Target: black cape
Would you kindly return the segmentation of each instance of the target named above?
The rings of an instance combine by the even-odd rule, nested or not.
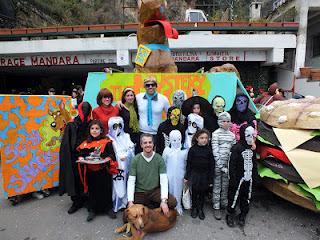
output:
[[[81,186],[80,180],[77,168],[76,162],[78,155],[76,148],[85,140],[88,127],[90,122],[91,112],[92,109],[90,104],[86,102],[82,102],[78,107],[78,111],[79,115],[72,121],[68,123],[64,131],[60,147],[59,156],[59,163],[60,161],[59,170],[59,194],[62,195],[66,193],[70,196],[75,196],[81,194],[81,189],[76,186]]]

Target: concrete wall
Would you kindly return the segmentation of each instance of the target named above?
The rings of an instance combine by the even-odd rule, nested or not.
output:
[[[295,85],[295,93],[297,93],[305,96],[310,95],[318,97],[320,97],[320,82],[318,81],[312,81],[306,78],[296,78]],[[277,81],[279,85],[280,88],[287,90],[291,90],[293,86],[294,82],[294,76],[293,71],[292,71],[285,69],[278,68],[276,69],[277,75]],[[292,94],[291,94],[287,95],[287,97],[291,98]]]

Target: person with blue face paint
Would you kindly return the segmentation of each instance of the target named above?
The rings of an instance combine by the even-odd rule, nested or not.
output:
[[[233,105],[229,112],[231,116],[232,126],[231,124],[230,130],[233,134],[234,132],[237,142],[240,140],[240,127],[245,124],[249,124],[255,127],[255,137],[257,133],[257,122],[255,116],[255,115],[249,108],[249,100],[248,96],[243,93],[238,93],[240,94],[237,94]]]

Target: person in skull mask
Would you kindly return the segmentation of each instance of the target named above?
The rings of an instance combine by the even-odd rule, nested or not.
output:
[[[213,113],[212,126],[211,132],[213,132],[219,128],[218,119],[218,115],[223,112],[224,112],[225,104],[226,106],[225,99],[221,96],[217,95],[212,99],[211,104],[213,109]]]
[[[172,106],[174,106],[180,109],[181,110],[183,102],[186,100],[186,93],[182,90],[178,89],[180,90],[176,90],[173,94],[172,99]],[[184,124],[185,118],[185,116],[181,114],[180,118],[180,122],[183,124]]]
[[[117,163],[118,161],[118,167],[119,173],[112,176],[113,178],[113,194],[112,192],[113,210],[114,212],[118,212],[121,208],[126,208],[127,202],[126,186],[128,177],[129,167],[131,161],[134,156],[134,144],[131,140],[129,134],[124,132],[124,120],[120,117],[111,117],[108,122],[108,130],[109,128],[108,136],[112,141],[113,148],[115,152],[116,158]]]
[[[194,113],[190,113],[187,118],[188,126],[185,132],[185,138],[184,147],[185,149],[189,149],[192,145],[192,139],[193,135],[198,131],[196,130],[202,129],[204,126],[204,121],[203,117],[199,116],[199,115]]]
[[[83,188],[82,184],[80,180],[79,174],[76,162],[78,157],[76,149],[85,139],[87,130],[89,125],[91,121],[91,115],[92,109],[91,105],[87,102],[83,102],[78,105],[78,116],[74,118],[71,122],[67,123],[62,139],[60,147],[59,156],[60,166],[59,173],[59,192],[62,196],[65,192],[70,196],[73,203],[71,207],[69,208],[68,213],[71,214],[75,212],[82,207],[87,198],[83,194]]]
[[[251,197],[252,188],[253,180],[253,175],[256,171],[255,167],[256,153],[252,148],[255,140],[254,133],[255,135],[255,129],[251,125],[245,124],[240,128],[240,139],[238,143],[232,147],[229,165],[229,176],[228,203],[226,220],[229,227],[233,227],[235,223],[235,209],[238,202],[240,206],[240,212],[238,224],[241,226],[245,225],[246,216],[249,210],[249,204]]]
[[[173,195],[176,198],[177,202],[176,210],[181,216],[183,213],[181,202],[183,185],[184,174],[185,175],[186,162],[188,151],[187,149],[182,149],[182,133],[178,130],[172,130],[169,135],[169,146],[166,146],[163,152],[163,158],[166,165],[167,173],[169,188],[169,193]]]
[[[181,132],[182,138],[182,143],[184,143],[185,137],[184,133],[185,129],[183,125],[180,121],[181,111],[179,108],[173,106],[168,109],[167,116],[167,120],[161,123],[159,126],[156,137],[156,152],[160,154],[160,156],[163,152],[164,148],[168,146],[169,144],[169,133],[173,130],[178,130]]]
[[[245,124],[249,124],[255,127],[255,137],[257,134],[257,122],[255,116],[255,115],[249,108],[249,99],[247,95],[243,93],[239,93],[241,94],[237,94],[233,105],[229,112],[231,116],[232,124],[230,130],[230,131],[234,133],[237,141],[239,141],[240,137],[240,127]]]

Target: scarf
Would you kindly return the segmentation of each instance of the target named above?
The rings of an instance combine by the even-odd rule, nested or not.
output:
[[[150,96],[151,95],[145,94],[145,95],[147,99],[148,103],[147,104],[147,112],[148,126],[152,126],[153,125],[152,116],[152,100],[156,95],[157,97],[157,93],[154,93],[154,94]]]
[[[139,124],[137,114],[134,107],[134,104],[132,103],[125,102],[124,104],[127,108],[129,112],[130,116],[129,121],[129,128],[133,130],[134,134],[135,133],[139,132]]]

